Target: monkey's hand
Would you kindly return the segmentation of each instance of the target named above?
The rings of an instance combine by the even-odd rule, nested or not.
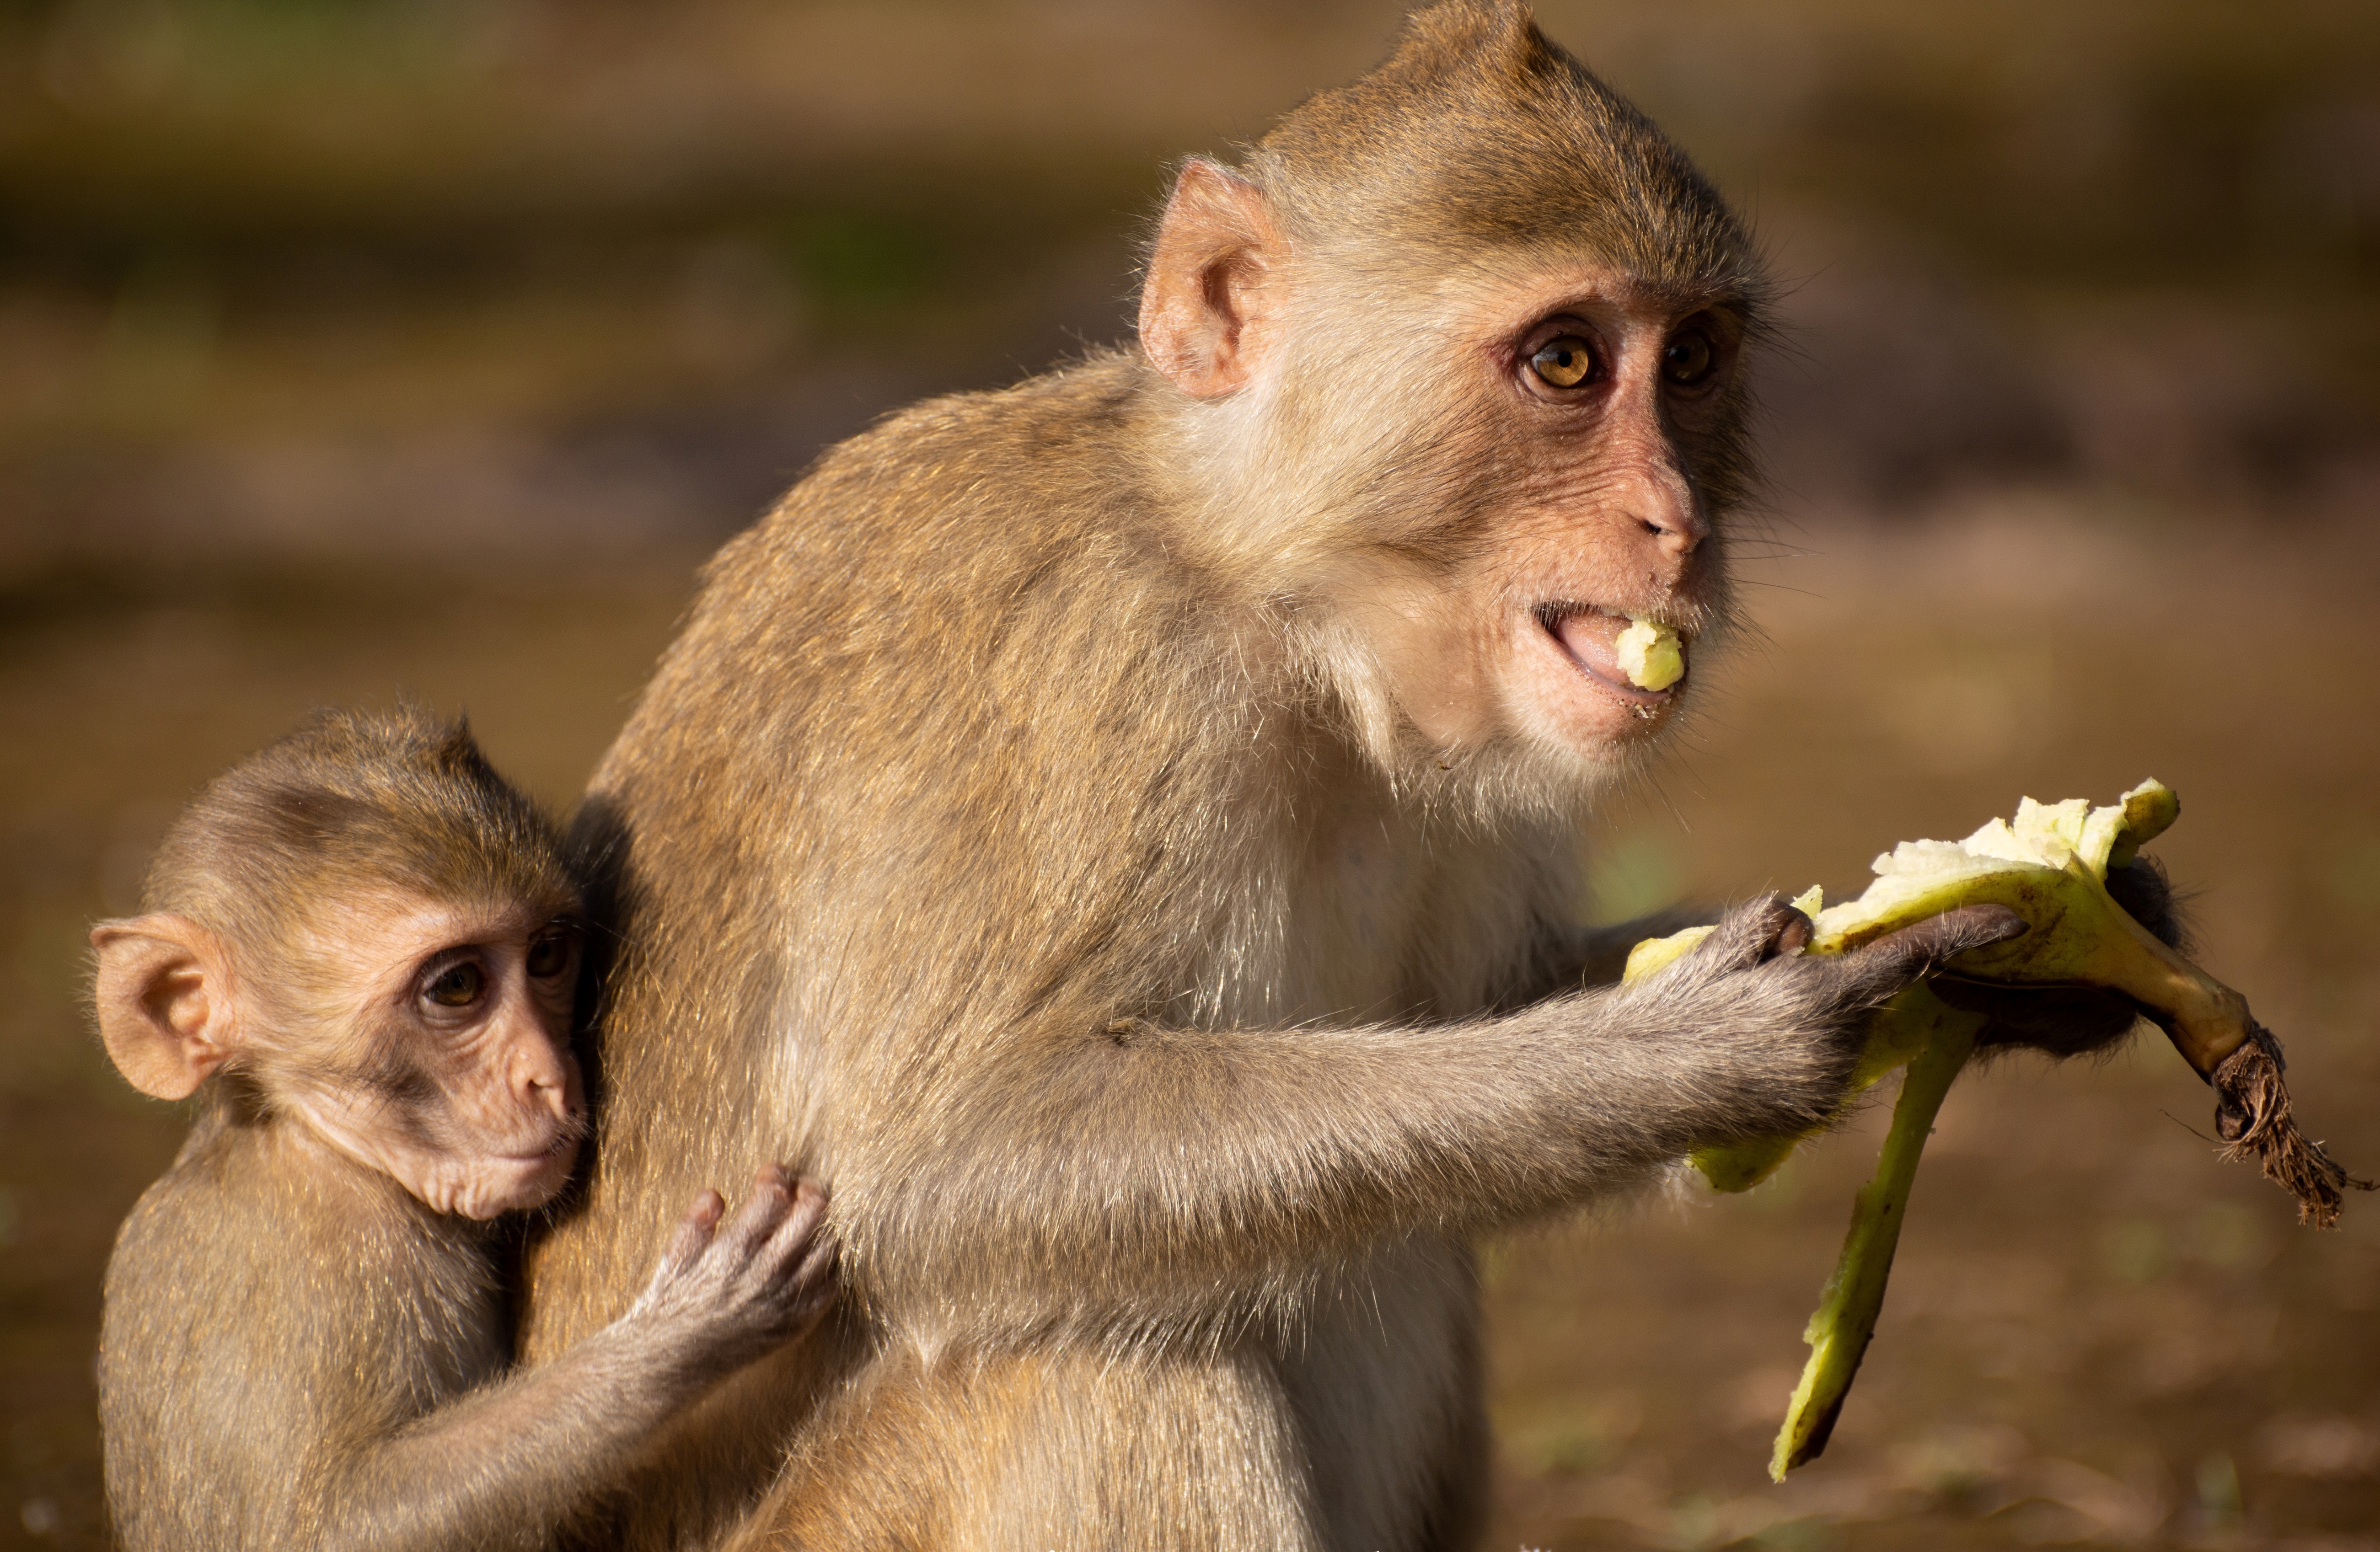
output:
[[[2143,1014],[2139,1005],[2119,992],[2082,987],[2020,987],[1970,980],[1953,976],[1940,978],[1933,989],[1944,1002],[1991,1019],[1977,1037],[1977,1049],[2030,1048],[2062,1059],[2103,1049],[2131,1035]],[[2127,866],[2109,867],[2105,879],[2106,891],[2122,909],[2159,941],[2187,957],[2191,952],[2189,935],[2174,889],[2163,866],[2143,855]]]
[[[750,1197],[723,1225],[724,1203],[716,1191],[701,1192],[682,1219],[650,1281],[623,1322],[644,1324],[675,1347],[690,1368],[723,1376],[807,1331],[826,1309],[835,1292],[833,1241],[820,1231],[826,1208],[825,1192],[812,1180],[793,1181],[773,1163],[758,1172]]]
[[[1964,906],[1916,922],[1846,952],[1806,954],[1814,932],[1811,917],[1779,896],[1736,907],[1712,928],[1694,929],[1669,941],[1691,940],[1691,947],[1661,969],[1633,965],[1623,991],[1665,1000],[1682,998],[1706,1027],[1773,1034],[1801,1059],[1783,1062],[1777,1075],[1784,1085],[1784,1113],[1745,1133],[1794,1134],[1823,1123],[1835,1113],[1867,1049],[1870,1013],[1953,956],[2018,937],[2028,929],[2019,914],[1997,904]]]

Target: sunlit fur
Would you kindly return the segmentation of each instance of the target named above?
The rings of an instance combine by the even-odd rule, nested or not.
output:
[[[143,885],[143,910],[182,914],[259,953],[279,949],[300,918],[289,903],[396,891],[443,902],[529,902],[552,913],[576,907],[577,889],[546,820],[528,798],[492,770],[465,723],[403,708],[384,714],[329,710],[211,782],[168,830]]]
[[[137,1058],[146,1038],[177,1046],[193,1032],[235,1052],[197,1079],[199,1116],[186,1146],[127,1219],[109,1263],[98,1375],[107,1491],[116,1540],[129,1552],[370,1547],[385,1552],[465,1552],[540,1546],[604,1496],[662,1420],[801,1329],[825,1288],[822,1259],[795,1277],[751,1255],[746,1228],[793,1221],[759,1190],[714,1242],[682,1220],[683,1196],[664,1214],[681,1243],[646,1286],[638,1318],[614,1323],[532,1374],[513,1373],[505,1241],[480,1219],[544,1199],[560,1182],[580,1127],[568,1059],[572,961],[533,975],[528,944],[578,900],[557,835],[522,794],[494,775],[462,726],[407,710],[382,717],[330,712],[218,779],[176,823],[149,880],[149,915],[97,930],[102,1036],[127,1075],[173,1073]],[[419,967],[460,948],[488,970],[488,995],[444,1021],[419,1007]],[[149,1016],[174,1004],[204,1019]]]
[[[1471,744],[1421,738],[1390,683],[1401,598],[1439,597],[1545,543],[1546,472],[1517,450],[1462,321],[1516,288],[1556,303],[1589,270],[1757,327],[1760,284],[1741,231],[1677,152],[1506,6],[1454,0],[1417,18],[1390,65],[1288,117],[1239,169],[1278,217],[1279,263],[1247,279],[1273,328],[1239,391],[1194,396],[1138,351],[1104,352],[1009,390],[923,403],[837,448],[708,568],[701,597],[596,779],[577,827],[619,934],[599,1047],[599,1156],[583,1201],[529,1256],[528,1353],[552,1353],[625,1306],[670,1201],[691,1185],[783,1156],[831,1180],[850,1299],[837,1329],[702,1414],[621,1505],[618,1546],[1415,1547],[1460,1545],[1475,1526],[1485,1464],[1471,1234],[1632,1185],[1700,1142],[1800,1125],[1832,1104],[1857,1012],[1908,972],[1759,962],[1781,918],[1755,915],[1672,975],[1640,989],[1585,991],[1627,936],[1582,933],[1578,818],[1640,759],[1649,718],[1609,741],[1557,738],[1512,721]],[[1717,532],[1660,608],[1706,634],[1724,620],[1724,519],[1746,476],[1733,397],[1682,456]]]

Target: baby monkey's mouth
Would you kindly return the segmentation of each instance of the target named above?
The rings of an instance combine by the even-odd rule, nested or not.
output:
[[[574,1161],[579,1146],[590,1129],[583,1110],[574,1110],[566,1117],[552,1120],[542,1135],[523,1136],[489,1149],[486,1155],[492,1161],[525,1170],[546,1166],[566,1166]]]
[[[1653,707],[1670,702],[1685,673],[1683,639],[1673,626],[1606,607],[1571,600],[1537,605],[1536,615],[1547,634],[1572,663],[1601,688],[1633,706]]]

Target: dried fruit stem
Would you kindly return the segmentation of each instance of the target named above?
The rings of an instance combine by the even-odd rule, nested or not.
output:
[[[2209,1079],[2217,1092],[2216,1129],[2227,1144],[2222,1155],[2227,1161],[2257,1161],[2265,1177],[2292,1193],[2299,1200],[2300,1221],[2320,1230],[2335,1227],[2348,1188],[2374,1191],[2374,1183],[2350,1175],[2314,1142],[2305,1138],[2294,1120],[2289,1097],[2282,1077],[2286,1063],[2277,1039],[2251,1019],[2246,1040],[2218,1064]]]

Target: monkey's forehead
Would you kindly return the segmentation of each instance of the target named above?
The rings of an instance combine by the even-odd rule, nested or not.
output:
[[[329,893],[305,911],[294,928],[291,946],[322,957],[375,963],[401,959],[410,961],[445,948],[526,939],[557,921],[575,921],[579,908],[576,897],[486,892],[445,898],[387,885],[364,886]]]

